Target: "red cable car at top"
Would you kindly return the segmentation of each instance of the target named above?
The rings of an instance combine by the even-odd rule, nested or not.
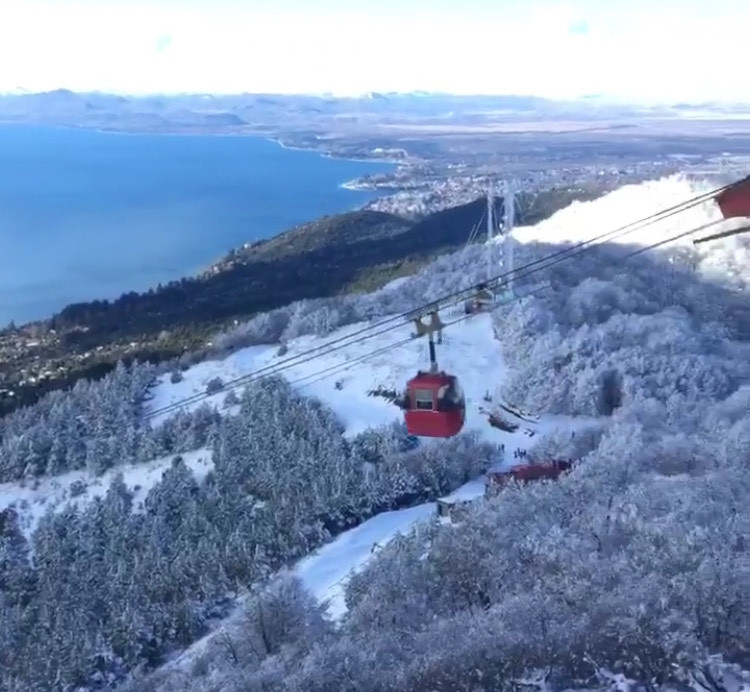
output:
[[[724,220],[740,218],[750,218],[750,175],[722,190],[714,199],[721,213]],[[724,231],[697,239],[692,242],[696,245],[714,240],[749,232],[750,226],[746,225],[740,228]]]
[[[456,376],[438,370],[434,334],[438,333],[438,343],[442,343],[442,324],[437,312],[432,312],[430,323],[426,325],[419,319],[414,320],[417,327],[416,337],[427,335],[429,343],[430,363],[430,371],[418,371],[417,375],[407,382],[405,394],[400,404],[404,411],[405,423],[409,434],[421,437],[450,438],[456,435],[462,430],[465,420],[465,398]]]
[[[750,217],[750,176],[747,177],[734,183],[725,189],[716,196],[715,200],[725,219],[745,217]]]

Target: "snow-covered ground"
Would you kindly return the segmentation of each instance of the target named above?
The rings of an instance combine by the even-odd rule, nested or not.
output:
[[[344,589],[350,576],[367,563],[370,557],[399,533],[406,533],[418,521],[428,519],[435,515],[435,503],[427,503],[403,510],[384,512],[343,533],[337,538],[298,563],[295,571],[313,595],[328,606],[328,611],[331,616],[338,617],[345,612]]]
[[[345,426],[347,435],[355,435],[371,427],[401,419],[404,415],[393,403],[368,393],[375,389],[402,391],[407,381],[420,369],[426,369],[429,363],[426,339],[416,339],[397,348],[387,348],[409,337],[410,327],[405,325],[387,332],[375,334],[365,340],[353,335],[349,344],[344,340],[367,327],[368,323],[357,323],[338,330],[325,338],[304,336],[289,342],[287,353],[278,356],[278,346],[255,346],[239,350],[222,360],[206,361],[188,369],[179,383],[171,383],[169,374],[162,376],[154,390],[147,412],[154,412],[205,391],[208,382],[218,376],[224,383],[279,363],[278,369],[264,370],[263,374],[277,371],[290,381],[302,395],[317,397],[331,408]],[[467,401],[465,430],[477,430],[489,441],[505,445],[507,449],[526,448],[530,433],[546,432],[556,427],[572,425],[569,418],[557,416],[542,416],[537,424],[523,422],[515,433],[504,432],[490,426],[485,411],[492,409],[496,391],[502,381],[505,368],[499,344],[496,339],[489,315],[482,314],[446,329],[443,344],[436,348],[440,368],[458,376]],[[222,408],[226,390],[184,406],[188,409],[206,403]],[[307,360],[300,354],[332,343],[330,352],[325,348]],[[462,313],[459,308],[454,315],[447,310],[443,320],[449,321]],[[154,422],[170,413],[152,415]],[[301,360],[284,363],[299,355]]]
[[[590,202],[575,202],[533,226],[517,227],[512,234],[519,243],[540,242],[580,242],[617,229],[676,206],[712,190],[713,186],[706,183],[699,185],[679,175],[663,179],[624,186]],[[721,211],[712,199],[698,205],[646,225],[634,227],[633,231],[610,241],[624,244],[649,245],[681,232],[702,227],[707,224],[722,221]],[[745,226],[747,221],[741,219],[723,221],[722,229]],[[714,243],[710,246],[696,246],[697,251],[702,254],[709,254],[718,247]],[[681,245],[693,248],[692,236],[675,241],[676,246]]]
[[[93,498],[104,496],[116,474],[122,473],[124,482],[134,493],[134,506],[137,511],[141,506],[150,488],[160,481],[163,473],[170,465],[175,454],[141,464],[120,466],[105,473],[98,477],[84,470],[74,471],[25,483],[0,483],[0,511],[12,506],[18,512],[22,529],[27,536],[31,535],[41,517],[51,508],[59,510],[70,504],[77,507]],[[186,464],[193,472],[197,480],[201,480],[212,466],[211,452],[205,448],[181,454]]]
[[[337,414],[345,425],[347,435],[354,435],[372,426],[400,419],[403,412],[383,398],[368,396],[368,391],[379,387],[401,390],[407,380],[429,361],[425,340],[415,340],[399,348],[389,350],[363,362],[360,358],[403,340],[408,334],[409,326],[360,342],[354,337],[350,345],[280,371],[301,393],[318,397]],[[489,426],[485,411],[495,409],[494,401],[486,401],[486,395],[494,398],[504,376],[505,368],[489,315],[478,315],[446,331],[443,344],[438,347],[438,361],[444,369],[459,376],[467,401],[466,430],[477,430],[486,440],[504,445],[507,451],[529,449],[540,435],[558,428],[573,430],[585,427],[594,421],[542,414],[536,422],[514,420],[520,427],[512,434]],[[294,569],[308,589],[327,606],[329,614],[336,619],[345,611],[344,590],[349,577],[364,566],[374,553],[399,533],[407,533],[417,523],[436,516],[436,502],[430,502],[402,510],[382,513],[345,532],[298,562]],[[306,336],[289,342],[287,353],[278,357],[278,346],[257,346],[240,350],[223,360],[200,363],[187,370],[181,383],[171,383],[168,375],[162,377],[154,391],[150,406],[153,411],[204,391],[208,381],[218,376],[225,382],[327,343],[342,344],[339,340],[361,330],[366,324],[360,323],[338,330],[324,339]],[[188,668],[220,632],[242,627],[242,607],[238,608],[219,628],[172,661],[168,667]],[[448,497],[470,499],[483,495],[483,478],[471,480]],[[203,400],[221,408],[225,391]],[[513,465],[513,454],[508,454],[507,465]]]
[[[470,481],[454,491],[440,499],[450,502],[461,502],[470,501],[484,495],[485,486],[484,477]]]
[[[345,612],[344,590],[349,578],[366,564],[370,557],[397,535],[407,533],[418,522],[432,519],[436,514],[436,502],[431,502],[401,510],[384,512],[341,534],[334,540],[298,562],[294,569],[310,592],[327,605],[329,614],[336,619]],[[471,500],[484,496],[484,477],[468,482],[445,498],[453,500]]]
[[[294,570],[308,590],[326,606],[330,617],[337,619],[345,613],[344,591],[349,578],[366,564],[371,557],[397,535],[408,533],[419,521],[428,521],[436,515],[436,502],[430,502],[402,510],[384,512],[341,534],[335,539],[296,563]],[[234,612],[217,628],[176,657],[166,665],[165,669],[189,671],[196,658],[221,637],[243,627],[242,598]],[[483,495],[483,479],[474,479],[453,493],[465,500]]]
[[[513,237],[518,243],[543,242],[582,242],[679,205],[700,195],[710,192],[715,187],[707,183],[699,184],[679,174],[668,178],[625,186],[591,202],[576,202],[533,226],[514,228]],[[630,245],[650,245],[691,229],[700,229],[715,223],[704,231],[674,241],[669,247],[688,248],[697,254],[697,270],[708,278],[724,281],[736,287],[748,287],[750,280],[745,269],[750,263],[750,235],[736,236],[698,245],[693,245],[693,240],[718,232],[746,226],[748,221],[743,218],[724,220],[716,203],[711,199],[695,206],[645,225],[636,225],[633,230],[606,241]],[[496,242],[502,242],[502,237],[497,235]]]
[[[206,391],[207,383],[218,376],[225,384],[263,368],[266,375],[277,369],[301,394],[318,397],[341,419],[349,436],[402,417],[401,410],[383,398],[368,394],[375,389],[401,391],[409,378],[428,365],[427,342],[421,338],[395,348],[388,348],[407,338],[412,327],[394,322],[397,329],[363,336],[355,336],[367,323],[352,324],[322,339],[306,335],[288,343],[285,355],[278,355],[278,344],[241,349],[222,360],[205,361],[188,369],[179,383],[172,383],[169,374],[159,378],[148,406],[153,425],[172,413],[159,413],[160,409]],[[489,426],[486,413],[500,403],[496,395],[506,370],[489,316],[481,314],[447,329],[436,356],[442,369],[458,376],[467,399],[466,429],[479,431],[486,440],[505,445],[506,450],[528,449],[540,436],[557,428],[571,430],[588,425],[591,421],[541,414],[537,422],[514,420],[520,427],[512,434]],[[593,202],[576,203],[535,226],[518,228],[513,233],[517,242],[579,242],[689,199],[701,192],[679,176],[623,188]],[[435,515],[435,502],[407,509],[383,513],[346,532],[297,563],[295,570],[313,594],[329,605],[329,612],[336,617],[344,611],[343,592],[348,577],[394,536]],[[68,501],[80,502],[105,492],[115,472],[123,472],[127,486],[137,489],[136,508],[173,458],[169,457],[134,467],[122,467],[97,479],[81,471],[40,481],[34,488],[10,484],[0,485],[0,510],[14,503],[20,509],[25,530],[30,532],[41,514],[49,507],[62,507]],[[720,218],[718,209],[710,202],[623,237],[620,242],[649,244],[689,228],[695,228]],[[735,258],[749,251],[746,240],[733,239],[701,248],[700,252],[715,258],[717,249]],[[206,449],[182,455],[199,478],[211,467],[210,454]],[[171,662],[169,666],[189,665],[216,633],[209,635]],[[482,479],[475,479],[451,495],[467,500],[483,493]],[[223,408],[226,390],[186,406],[190,408],[206,403]],[[70,487],[77,480],[87,487],[84,492],[72,500]],[[313,358],[286,363],[299,354],[322,347]],[[219,628],[238,626],[240,609]],[[460,310],[441,314],[446,322],[462,314]]]

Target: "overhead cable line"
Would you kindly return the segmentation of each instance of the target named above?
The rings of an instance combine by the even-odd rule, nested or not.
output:
[[[345,371],[389,351],[395,350],[415,340],[410,337],[394,343],[387,345],[368,353],[334,365],[291,381],[290,384],[306,387]],[[636,256],[655,249],[698,232],[701,232],[712,226],[715,222],[711,222],[698,227],[685,231],[630,252],[623,256],[614,260],[614,264],[624,262]],[[444,328],[460,323],[475,316],[469,313],[444,323]],[[523,296],[519,296],[514,299],[503,304],[514,303],[529,297],[536,292],[532,292]],[[312,378],[312,381],[301,384]]]
[[[501,273],[487,281],[480,282],[469,288],[456,291],[418,307],[378,321],[344,336],[339,337],[302,352],[238,377],[224,384],[224,389],[233,389],[265,376],[274,375],[300,364],[331,353],[401,327],[415,315],[422,314],[452,306],[490,285],[494,288],[499,288],[508,283],[546,269],[590,249],[593,244],[597,245],[634,232],[644,227],[688,210],[712,199],[722,192],[732,187],[733,183],[710,191],[620,227],[532,261],[510,272]],[[177,410],[187,405],[193,404],[212,396],[203,391],[150,411],[143,417],[147,419]]]

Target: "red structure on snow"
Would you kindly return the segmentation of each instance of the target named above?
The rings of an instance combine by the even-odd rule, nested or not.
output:
[[[569,460],[551,460],[547,462],[527,464],[514,467],[506,471],[492,471],[487,474],[485,494],[490,495],[514,480],[523,484],[535,481],[548,479],[553,480],[571,469],[574,464]]]

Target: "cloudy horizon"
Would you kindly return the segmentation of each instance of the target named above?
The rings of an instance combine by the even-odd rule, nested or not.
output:
[[[750,84],[734,76],[744,55],[750,7],[736,0],[651,0],[582,0],[512,3],[506,0],[379,0],[378,5],[360,0],[321,0],[313,4],[290,0],[274,5],[267,0],[131,0],[126,4],[112,0],[0,0],[0,91],[66,89],[134,94],[167,93],[328,93],[350,95],[372,92],[437,91],[458,94],[526,94],[557,98],[577,98],[590,93],[629,101],[721,101],[750,102]]]

